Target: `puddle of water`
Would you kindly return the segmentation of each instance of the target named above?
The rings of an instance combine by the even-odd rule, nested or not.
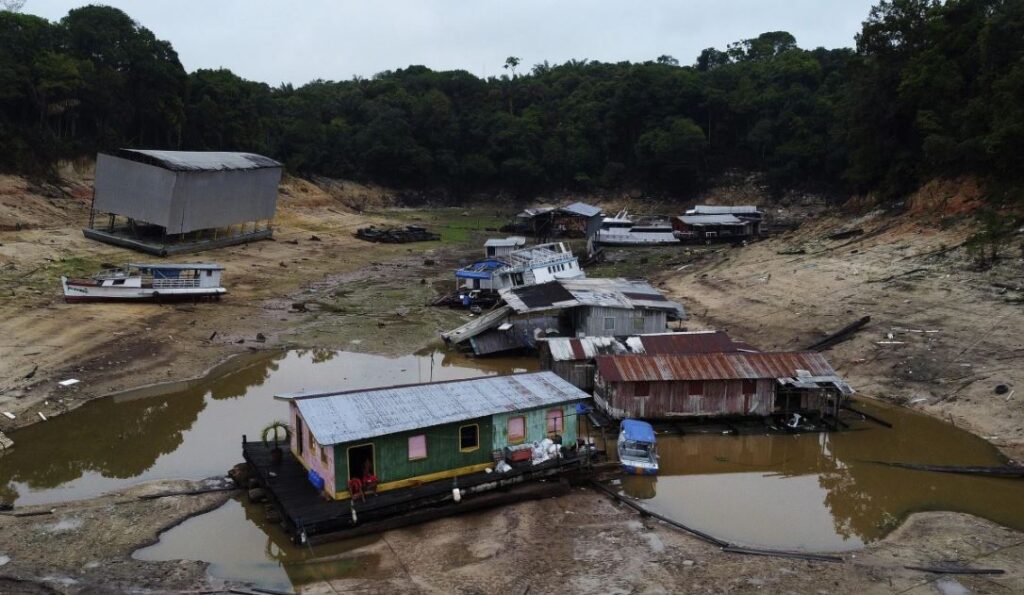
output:
[[[146,561],[193,560],[209,562],[209,574],[224,579],[241,581],[267,588],[283,590],[317,581],[342,578],[354,578],[371,575],[379,567],[380,555],[376,553],[357,553],[359,549],[376,542],[380,537],[373,536],[318,546],[314,548],[294,546],[279,527],[266,523],[262,505],[253,505],[234,499],[214,511],[190,519],[161,535],[158,543],[134,552],[133,558]]]
[[[196,479],[224,474],[241,459],[241,435],[256,439],[261,428],[274,419],[287,419],[287,404],[272,399],[274,393],[323,389],[351,389],[512,373],[536,369],[536,359],[520,358],[474,360],[455,353],[430,350],[414,355],[393,358],[376,355],[322,350],[296,351],[266,355],[222,376],[165,388],[144,389],[97,400],[74,411],[12,433],[17,446],[0,463],[0,501],[24,505],[88,498],[143,481],[176,478]]]
[[[867,422],[854,422],[854,431],[824,434],[732,436],[708,435],[659,436],[660,472],[657,477],[623,477],[622,491],[655,511],[726,540],[754,546],[822,551],[848,551],[885,536],[913,512],[935,510],[965,512],[1024,531],[1024,482],[1018,480],[914,471],[875,464],[868,461],[884,461],[952,465],[1000,465],[1006,462],[994,447],[980,438],[937,419],[908,410],[862,401],[858,406],[894,424],[893,430]]]

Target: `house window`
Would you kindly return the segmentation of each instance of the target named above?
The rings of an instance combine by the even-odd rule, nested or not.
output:
[[[639,381],[634,384],[634,396],[650,396],[650,383],[647,381]]]
[[[410,436],[408,439],[408,459],[409,461],[425,459],[427,456],[427,451],[426,434],[419,434],[421,435]]]
[[[611,330],[611,331],[615,330],[615,317],[605,317],[604,320],[603,329],[607,331]]]
[[[756,393],[756,380],[742,380],[742,394],[747,395],[752,395]]]
[[[315,455],[316,451],[316,443],[312,432],[309,432],[308,437],[308,445],[310,452]]]
[[[641,331],[644,329],[644,317],[641,315],[637,315],[633,320],[633,326],[634,330]]]
[[[320,459],[322,464],[327,465],[328,461],[328,457],[327,455],[328,449],[324,447],[320,447]]]
[[[461,426],[459,429],[459,436],[460,452],[471,452],[479,449],[479,427],[476,423],[471,425]]]
[[[508,441],[511,443],[520,443],[524,441],[526,436],[525,425],[525,417],[510,417],[507,425]]]
[[[688,384],[688,396],[702,396],[704,393],[703,381],[689,381]]]
[[[547,433],[562,433],[564,426],[563,412],[561,408],[557,408],[548,410],[546,415],[547,425]]]

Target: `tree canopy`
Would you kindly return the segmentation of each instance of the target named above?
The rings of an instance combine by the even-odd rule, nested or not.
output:
[[[462,70],[438,72],[419,65],[346,81],[317,80],[301,86],[272,86],[242,79],[228,70],[184,71],[172,46],[115,8],[94,6],[75,9],[57,23],[12,12],[0,12],[0,169],[23,172],[45,170],[57,161],[122,146],[200,150],[243,150],[267,154],[283,161],[292,172],[367,180],[407,187],[445,189],[455,193],[502,188],[522,193],[556,189],[592,190],[627,186],[672,193],[693,191],[727,168],[760,169],[775,188],[811,185],[898,195],[933,176],[972,173],[1009,181],[1018,175],[1015,161],[1024,149],[1024,3],[1008,0],[882,0],[867,16],[853,49],[801,49],[790,32],[774,31],[701,53],[690,66],[667,54],[642,63],[605,63],[581,60],[527,67],[510,55],[501,76],[482,79]]]

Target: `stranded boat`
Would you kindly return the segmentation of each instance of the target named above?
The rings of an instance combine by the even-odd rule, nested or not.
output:
[[[98,301],[154,301],[180,299],[201,299],[206,298],[219,299],[227,290],[221,286],[222,266],[215,264],[129,264],[119,268],[109,269],[85,279],[73,279],[62,275],[61,280],[66,302]]]
[[[664,221],[656,221],[638,224],[630,219],[626,210],[622,210],[613,217],[605,217],[596,235],[596,242],[602,245],[615,246],[641,246],[679,244],[680,240],[674,235],[671,223]]]
[[[623,419],[617,445],[618,455],[624,472],[635,475],[656,475],[659,468],[655,442],[655,434],[651,425],[643,421],[632,419]]]

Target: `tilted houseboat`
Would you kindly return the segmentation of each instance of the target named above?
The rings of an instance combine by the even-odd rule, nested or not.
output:
[[[456,280],[461,283],[460,290],[482,290],[497,291],[504,288],[534,285],[556,280],[582,278],[586,276],[580,265],[578,259],[563,242],[555,242],[493,254],[488,253],[488,257],[455,271]]]
[[[191,299],[217,299],[228,291],[221,284],[222,265],[194,263],[190,264],[129,264],[122,267],[106,270],[87,278],[76,278],[60,277],[66,302],[111,301],[153,301]]]

